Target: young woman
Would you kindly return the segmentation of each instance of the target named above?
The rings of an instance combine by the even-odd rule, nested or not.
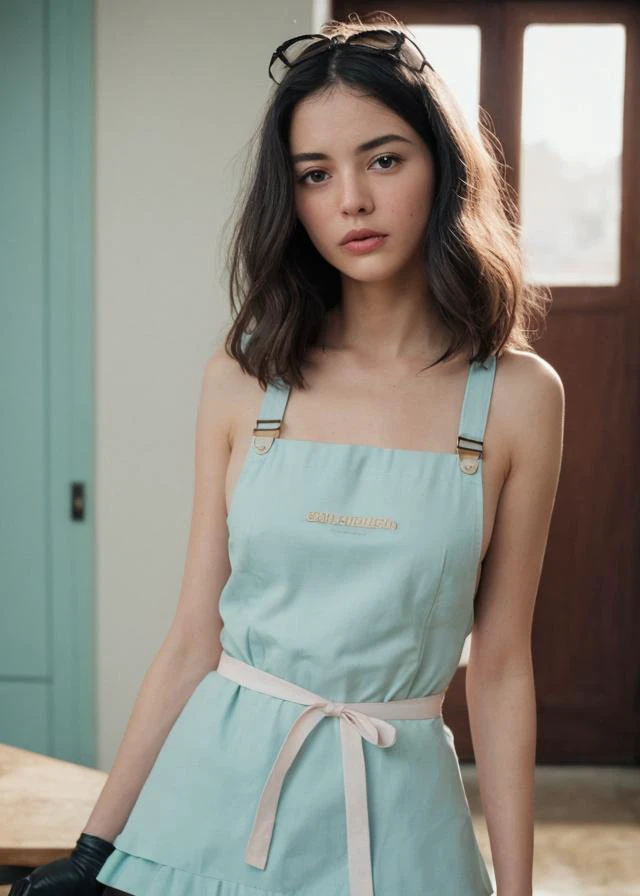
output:
[[[532,616],[561,463],[564,402],[561,378],[529,345],[526,331],[535,313],[542,317],[545,293],[524,283],[513,211],[487,133],[472,134],[443,82],[397,20],[378,13],[367,21],[328,22],[320,35],[287,41],[273,54],[272,76],[278,85],[268,105],[231,252],[232,329],[206,365],[198,419],[195,502],[184,583],[173,626],[143,686],[109,780],[72,856],[38,888],[15,893],[95,893],[96,879],[110,893],[197,896],[479,896],[495,892],[475,838],[451,730],[443,721],[442,702],[468,634],[473,633],[466,685],[475,756],[499,896],[531,896],[535,701],[530,641]]]

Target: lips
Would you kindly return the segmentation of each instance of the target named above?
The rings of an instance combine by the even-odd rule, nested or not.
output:
[[[365,228],[349,231],[341,241],[339,245],[344,245],[349,242],[354,241],[363,240],[372,237],[386,236],[383,233]]]

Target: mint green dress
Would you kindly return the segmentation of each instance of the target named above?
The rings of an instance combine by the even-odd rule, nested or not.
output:
[[[427,695],[445,690],[455,672],[474,617],[475,576],[480,562],[483,516],[482,457],[470,463],[455,451],[435,452],[332,443],[258,436],[251,439],[228,514],[230,575],[220,595],[221,643],[228,654],[337,702],[381,701]],[[98,874],[98,881],[136,896],[349,896],[345,810],[338,718],[326,716],[307,739],[284,781],[265,869],[244,863],[244,853],[261,793],[284,739],[303,706],[242,686],[212,670],[200,681],[170,730],[111,854]],[[476,841],[451,730],[439,717],[395,720],[396,743],[384,750],[364,740],[373,896],[487,896],[495,891]],[[483,441],[497,362],[493,355],[485,364],[470,363],[458,433],[466,439]],[[265,391],[258,419],[282,420],[290,391],[281,380]]]

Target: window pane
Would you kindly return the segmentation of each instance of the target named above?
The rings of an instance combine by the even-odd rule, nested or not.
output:
[[[478,26],[470,25],[458,26],[409,24],[411,34],[427,59],[444,81],[459,104],[466,119],[473,129],[477,131],[480,81],[480,62],[481,32]]]
[[[535,25],[525,28],[524,41],[523,96],[520,190],[522,241],[527,281],[555,285],[616,285],[620,280],[621,147],[622,141],[624,85],[625,27],[619,24],[591,25]]]

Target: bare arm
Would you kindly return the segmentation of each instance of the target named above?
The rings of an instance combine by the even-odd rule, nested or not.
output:
[[[111,841],[122,829],[164,742],[176,719],[197,685],[207,673],[217,667],[221,651],[219,638],[222,625],[218,610],[218,597],[230,573],[224,484],[230,451],[228,438],[231,391],[228,386],[230,364],[234,364],[220,346],[208,361],[204,374],[197,419],[195,458],[195,483],[191,526],[184,574],[176,613],[168,634],[146,673],[113,765],[103,789],[83,830]]]
[[[561,465],[564,417],[564,391],[559,377],[550,365],[536,357],[520,357],[512,361],[509,415],[513,425],[511,467],[501,493],[491,542],[485,558],[476,601],[476,613],[466,678],[466,693],[480,792],[487,823],[499,896],[532,896],[534,785],[536,742],[536,705],[531,650],[532,619]]]

